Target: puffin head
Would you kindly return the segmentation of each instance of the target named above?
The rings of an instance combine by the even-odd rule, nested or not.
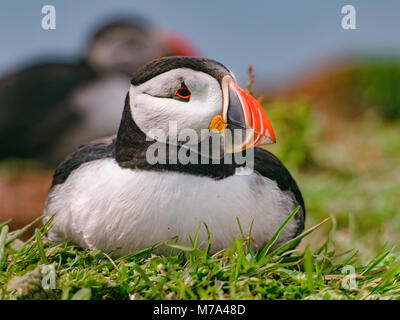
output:
[[[112,22],[106,24],[97,30],[92,37],[89,43],[86,54],[86,59],[93,68],[101,72],[107,72],[111,71],[125,73],[131,77],[135,71],[147,63],[155,59],[166,56],[180,56],[197,55],[197,52],[191,42],[182,35],[175,31],[154,28],[149,22],[140,17],[132,17],[124,19],[112,20]]]
[[[128,19],[119,19],[106,24],[95,32],[89,43],[86,54],[86,59],[93,68],[101,72],[109,71],[126,73],[130,78],[134,72],[143,65],[156,58],[161,56],[161,49],[151,25],[146,21],[138,17]]]
[[[183,131],[190,129],[196,133],[195,140],[191,139],[187,144],[196,145],[213,135],[220,137],[222,154],[240,152],[245,149],[265,144],[275,143],[275,136],[270,122],[257,100],[237,85],[235,77],[231,71],[216,61],[204,58],[186,57],[166,57],[151,62],[136,72],[132,80],[127,102],[129,105],[130,115],[138,128],[148,137],[162,142],[166,142],[176,139]],[[171,125],[175,127],[176,130],[171,130]],[[158,134],[161,130],[165,135]]]

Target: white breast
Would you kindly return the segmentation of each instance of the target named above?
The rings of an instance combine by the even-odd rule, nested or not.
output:
[[[274,233],[284,220],[296,206],[291,193],[281,191],[275,182],[254,172],[249,175],[236,174],[230,177],[220,180],[173,172],[159,172],[125,169],[120,168],[114,159],[102,159],[85,164],[72,172],[65,183],[54,187],[48,197],[44,213],[47,216],[55,215],[55,224],[48,234],[50,240],[61,241],[70,238],[82,246],[108,251],[119,248],[113,255],[122,255],[151,246],[157,242],[179,236],[179,243],[190,244],[189,235],[193,238],[199,224],[203,222],[207,224],[211,233],[211,251],[217,251],[232,245],[232,237],[240,238],[240,233],[236,219],[238,217],[244,232],[248,232],[251,223],[254,218],[252,235],[260,246],[264,244]],[[296,226],[293,219],[280,234],[279,243],[286,241],[293,236]],[[198,242],[206,244],[207,234],[202,226]],[[163,248],[161,253],[171,250]]]

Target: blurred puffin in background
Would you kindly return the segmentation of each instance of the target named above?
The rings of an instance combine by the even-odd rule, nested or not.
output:
[[[275,143],[275,136],[271,124],[257,100],[237,85],[234,75],[223,65],[210,59],[187,57],[166,57],[149,63],[135,73],[126,99],[118,134],[82,146],[63,161],[56,170],[44,209],[45,221],[54,216],[53,225],[48,234],[49,239],[56,242],[71,239],[79,245],[121,256],[134,251],[150,247],[156,243],[178,236],[180,243],[190,245],[189,236],[193,236],[200,223],[206,223],[211,233],[211,251],[216,252],[232,245],[232,237],[241,238],[236,218],[240,220],[242,228],[247,231],[253,225],[251,234],[259,245],[264,245],[296,207],[300,209],[279,235],[275,247],[297,236],[304,229],[305,209],[303,198],[295,181],[279,159],[269,152],[256,146]],[[186,162],[171,157],[168,151],[164,153],[165,161],[149,162],[148,151],[155,142],[170,148],[175,147],[179,150],[204,150],[200,147],[206,143],[213,145],[218,141],[222,141],[217,147],[222,150],[219,159],[201,151],[194,154],[198,161]],[[183,144],[173,143],[178,135],[187,128],[199,133],[196,139]],[[241,155],[254,150],[251,167],[238,163],[232,155]],[[207,242],[207,232],[199,232],[199,243]],[[240,139],[228,139],[229,134],[239,130]],[[175,122],[177,131],[170,131],[171,120]],[[159,247],[159,253],[168,253],[171,249]],[[154,134],[154,129],[160,130],[167,135]],[[221,140],[209,139],[216,136]]]
[[[137,69],[153,59],[169,55],[183,55],[194,56],[198,53],[186,38],[173,31],[156,30],[145,20],[137,19],[123,19],[109,23],[99,29],[90,40],[85,57],[75,63],[50,62],[34,65],[4,77],[0,81],[0,159],[9,158],[33,158],[48,166],[52,167],[64,158],[67,154],[86,141],[114,133],[118,127],[124,99],[132,75]]]

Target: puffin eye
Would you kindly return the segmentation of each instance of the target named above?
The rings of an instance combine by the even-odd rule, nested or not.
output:
[[[180,101],[188,102],[190,100],[191,94],[190,90],[187,87],[183,81],[181,85],[181,86],[176,92],[174,98]]]

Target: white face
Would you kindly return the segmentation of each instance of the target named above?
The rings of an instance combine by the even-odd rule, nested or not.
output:
[[[179,68],[164,73],[157,76],[138,86],[131,86],[130,93],[130,104],[132,116],[139,128],[147,135],[158,140],[164,140],[154,136],[154,129],[160,129],[170,138],[175,138],[170,130],[170,121],[176,122],[177,131],[178,135],[182,130],[189,129],[195,130],[197,134],[198,140],[202,140],[208,136],[207,132],[211,119],[215,116],[221,113],[223,101],[222,92],[220,85],[216,79],[206,73],[186,68]],[[181,87],[183,82],[191,93],[190,99],[186,100],[178,100],[175,94]],[[200,141],[190,141],[197,144]]]

